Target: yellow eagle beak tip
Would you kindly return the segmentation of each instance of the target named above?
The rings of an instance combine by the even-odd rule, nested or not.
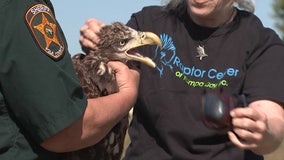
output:
[[[161,49],[162,47],[162,42],[160,38],[154,33],[150,32],[146,32],[145,35],[146,33],[147,38],[152,40],[154,44],[158,45]]]
[[[148,64],[150,67],[155,68],[156,66],[155,62],[151,61],[150,64]]]

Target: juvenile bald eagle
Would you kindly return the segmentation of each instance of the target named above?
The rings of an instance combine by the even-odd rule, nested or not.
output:
[[[106,65],[108,61],[115,60],[126,63],[128,61],[133,60],[141,62],[155,68],[155,64],[149,57],[144,57],[132,49],[146,45],[157,45],[161,46],[161,41],[158,36],[150,32],[140,32],[126,26],[118,22],[114,22],[113,24],[104,26],[98,34],[100,40],[97,45],[98,49],[85,54],[78,54],[73,56],[72,58],[79,81],[84,91],[88,98],[94,98],[108,95],[113,93],[118,92],[118,88],[114,71]],[[64,160],[119,160],[122,154],[125,135],[128,125],[128,116],[126,116],[117,124],[111,130],[100,142],[93,146],[73,152],[64,154]]]

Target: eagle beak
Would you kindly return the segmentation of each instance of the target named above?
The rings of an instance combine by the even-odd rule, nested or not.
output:
[[[153,68],[157,67],[156,66],[155,62],[152,61],[149,57],[145,57],[136,52],[137,53],[131,54],[130,55],[130,50],[141,46],[150,45],[158,45],[161,49],[162,45],[162,42],[160,38],[155,34],[151,32],[138,32],[137,36],[136,37],[134,42],[133,40],[130,46],[132,47],[128,49],[127,54],[127,55],[130,59],[138,61],[147,65]]]
[[[141,37],[141,41],[142,39],[143,43],[147,45],[147,44],[150,45],[158,45],[161,49],[162,45],[162,42],[160,38],[155,34],[151,32],[142,32]]]

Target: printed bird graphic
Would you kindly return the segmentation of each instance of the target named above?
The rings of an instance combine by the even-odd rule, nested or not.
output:
[[[73,56],[72,58],[79,81],[84,91],[88,98],[94,98],[104,96],[118,92],[118,88],[114,71],[109,67],[107,66],[107,62],[112,61],[120,61],[124,63],[134,60],[145,64],[151,67],[155,68],[155,63],[150,58],[142,56],[133,49],[147,45],[155,45],[162,46],[161,41],[157,35],[151,32],[143,32],[137,31],[118,22],[115,22],[111,24],[103,27],[98,34],[100,40],[97,45],[97,49],[86,54],[78,54]],[[100,142],[93,146],[77,151],[64,154],[63,159],[66,160],[120,160],[122,155],[125,137],[129,122],[127,115],[117,124],[111,130]]]

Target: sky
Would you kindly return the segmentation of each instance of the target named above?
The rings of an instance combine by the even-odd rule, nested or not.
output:
[[[104,0],[51,0],[55,9],[55,13],[56,17],[60,24],[63,30],[67,40],[70,54],[73,55],[82,52],[79,42],[79,30],[84,24],[88,18],[95,18],[100,20],[107,24],[111,23],[115,21],[119,21],[125,23],[127,22],[131,15],[131,14],[141,10],[143,6],[154,5],[161,5],[162,0],[110,0],[112,1]],[[264,26],[271,28],[277,31],[274,25],[273,13],[272,8],[272,4],[273,0],[256,0],[256,9],[255,13],[263,22]]]

